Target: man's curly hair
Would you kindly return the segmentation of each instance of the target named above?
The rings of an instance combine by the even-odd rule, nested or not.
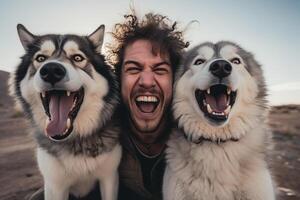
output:
[[[118,78],[119,80],[121,74],[125,48],[137,40],[144,39],[150,41],[152,45],[152,51],[155,56],[159,52],[161,56],[168,55],[170,59],[172,70],[174,75],[178,66],[180,62],[183,50],[188,46],[188,43],[184,42],[183,35],[181,31],[177,30],[177,22],[172,23],[167,17],[159,14],[147,13],[140,21],[136,15],[132,12],[134,14],[124,15],[125,22],[116,24],[112,33],[113,38],[113,42],[108,46],[108,58],[111,64],[113,65]]]

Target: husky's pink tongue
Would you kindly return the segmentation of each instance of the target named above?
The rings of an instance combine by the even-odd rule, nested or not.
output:
[[[221,94],[217,96],[213,96],[211,95],[205,94],[205,97],[208,104],[210,104],[211,108],[216,111],[222,112],[223,111],[227,108],[227,96],[225,94]]]
[[[71,94],[70,96],[65,96],[51,95],[50,101],[49,108],[51,119],[51,120],[47,125],[45,129],[46,133],[46,135],[51,136],[60,135],[65,131],[67,127],[67,123],[68,115],[70,111],[73,104],[73,99],[74,95]]]

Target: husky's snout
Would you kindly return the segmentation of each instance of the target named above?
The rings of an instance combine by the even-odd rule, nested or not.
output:
[[[63,65],[59,63],[50,62],[46,64],[40,69],[40,76],[42,80],[51,84],[51,85],[55,85],[56,83],[60,81],[64,78],[66,74],[66,70],[64,66]]]
[[[209,68],[209,71],[215,76],[221,79],[226,77],[230,75],[232,70],[232,67],[230,63],[225,60],[217,60],[212,63],[211,64]]]

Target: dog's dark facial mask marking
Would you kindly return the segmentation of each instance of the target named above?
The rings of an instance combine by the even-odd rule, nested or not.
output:
[[[84,96],[85,94],[83,85],[76,90],[68,89],[67,85],[61,84],[62,81],[68,81],[72,76],[68,75],[67,68],[78,68],[80,63],[83,61],[87,62],[85,56],[77,53],[81,51],[81,47],[89,47],[84,49],[90,49],[87,53],[100,55],[101,48],[103,43],[104,31],[104,26],[102,25],[87,37],[83,37],[74,35],[48,35],[36,36],[29,32],[24,26],[19,24],[17,27],[21,43],[27,52],[31,53],[31,58],[32,66],[36,66],[36,70],[34,76],[40,76],[38,81],[44,85],[38,91],[47,118],[44,129],[45,134],[51,139],[57,141],[63,140],[69,137],[73,130],[73,124],[84,100]],[[74,52],[66,50],[64,45],[68,43],[68,41],[73,42],[76,47]],[[57,70],[52,67],[55,65],[60,65],[64,72],[61,78],[57,79],[57,76],[60,75]],[[81,70],[83,70],[84,65],[81,65]]]

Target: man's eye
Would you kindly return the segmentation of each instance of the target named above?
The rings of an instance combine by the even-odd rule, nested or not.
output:
[[[44,55],[40,54],[36,56],[38,57],[35,58],[36,61],[41,63],[42,62],[43,62],[48,58]]]
[[[127,72],[131,74],[135,74],[140,72],[140,68],[136,67],[130,67],[126,69],[126,73]]]
[[[85,58],[79,54],[76,54],[72,56],[72,60],[76,62],[82,62]]]
[[[154,71],[156,74],[163,75],[168,73],[169,71],[167,69],[163,68],[156,68]]]

